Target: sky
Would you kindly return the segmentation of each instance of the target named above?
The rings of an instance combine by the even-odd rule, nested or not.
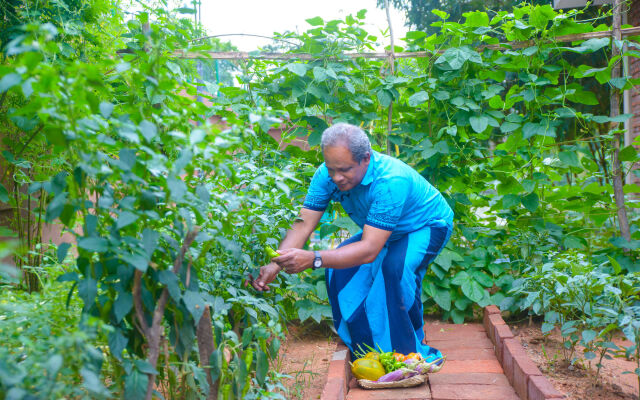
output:
[[[326,21],[334,19],[342,19],[350,14],[355,15],[360,9],[367,9],[365,30],[382,40],[381,30],[386,30],[388,26],[385,10],[376,8],[376,0],[323,0],[317,1],[293,0],[202,0],[201,13],[202,23],[210,35],[241,33],[268,36],[272,36],[273,32],[295,31],[304,32],[312,27],[304,20],[319,16]],[[230,41],[241,51],[250,51],[270,43],[270,40],[251,37],[229,36],[219,38],[224,41]],[[407,29],[404,25],[404,15],[391,7],[391,18],[396,42],[407,33]],[[384,45],[388,45],[390,40],[384,39]]]

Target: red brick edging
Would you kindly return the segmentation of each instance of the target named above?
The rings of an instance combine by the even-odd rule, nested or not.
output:
[[[487,334],[495,346],[495,352],[498,360],[502,365],[505,374],[518,395],[523,400],[561,399],[565,397],[562,393],[555,389],[529,357],[519,341],[515,339],[511,331],[504,321],[497,306],[491,305],[484,308],[483,324]]]
[[[329,367],[327,379],[320,400],[345,400],[348,390],[348,377],[350,377],[349,351],[345,344],[339,341],[333,354]]]

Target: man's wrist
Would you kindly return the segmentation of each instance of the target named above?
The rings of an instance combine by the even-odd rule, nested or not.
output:
[[[313,257],[312,264],[311,268],[314,270],[318,269],[324,266],[323,264],[323,260],[319,251],[313,251]]]

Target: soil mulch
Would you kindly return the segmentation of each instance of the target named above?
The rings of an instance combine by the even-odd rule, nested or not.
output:
[[[284,342],[280,350],[278,358],[273,362],[272,366],[277,372],[290,376],[282,381],[288,391],[287,398],[292,400],[296,399],[305,400],[315,400],[320,398],[327,378],[329,365],[337,344],[336,337],[326,325],[320,325],[313,322],[300,325],[290,325]]]
[[[597,384],[595,384],[596,360],[591,360],[591,364],[582,357],[584,348],[577,345],[575,356],[581,358],[572,364],[564,360],[562,339],[559,330],[554,330],[546,337],[542,334],[539,323],[534,322],[530,325],[525,322],[516,324],[508,323],[515,337],[520,341],[530,357],[538,366],[541,371],[558,390],[566,394],[568,400],[627,400],[638,399],[638,377],[634,374],[622,374],[626,371],[633,371],[636,367],[635,362],[625,359],[623,350],[610,360],[604,359]],[[619,336],[613,340],[618,346],[631,344]]]

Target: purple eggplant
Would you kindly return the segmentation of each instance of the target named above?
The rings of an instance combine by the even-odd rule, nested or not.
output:
[[[383,376],[379,378],[376,382],[394,382],[402,380],[413,376],[418,374],[417,372],[411,369],[407,368],[400,368],[400,369],[390,372]]]
[[[415,368],[419,363],[420,365],[421,361],[413,358],[409,358],[405,360],[404,363],[408,368],[416,370],[415,369]]]

